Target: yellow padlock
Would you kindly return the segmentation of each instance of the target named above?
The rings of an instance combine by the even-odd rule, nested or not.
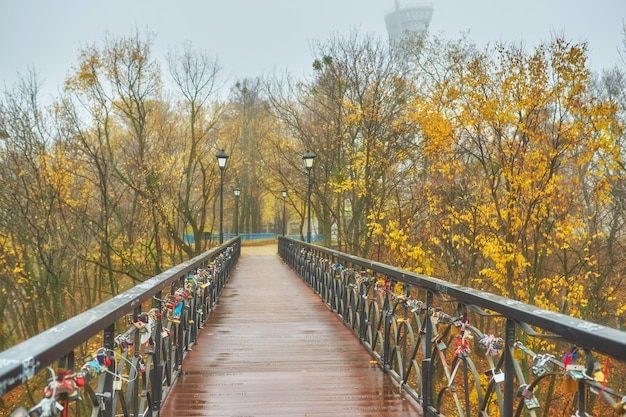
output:
[[[616,402],[616,403],[613,408],[614,408],[614,410],[618,415],[622,415],[626,414],[626,397],[623,397],[621,401]]]
[[[600,371],[597,371],[593,373],[593,377],[596,381],[600,383],[604,383],[605,379],[604,373]]]
[[[563,384],[563,389],[565,393],[576,393],[578,390],[578,382],[572,378],[566,376],[564,379]]]

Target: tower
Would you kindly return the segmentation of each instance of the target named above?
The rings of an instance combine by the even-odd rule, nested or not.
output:
[[[433,7],[432,3],[414,3],[400,6],[400,0],[395,0],[395,9],[385,15],[385,21],[388,33],[390,44],[395,46],[404,37],[408,34],[425,34],[428,28],[433,12]]]

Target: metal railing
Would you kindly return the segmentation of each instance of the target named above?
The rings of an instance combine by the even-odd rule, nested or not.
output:
[[[0,353],[0,396],[49,370],[51,378],[46,382],[42,400],[33,407],[19,408],[11,416],[53,416],[70,407],[76,407],[76,415],[107,416],[145,416],[158,415],[162,403],[181,370],[182,361],[197,339],[199,332],[215,305],[239,257],[241,244],[240,238],[233,238],[224,244],[186,262],[180,264],[91,309],[15,346]],[[75,351],[93,343],[94,338],[98,340],[100,347],[83,357],[82,365],[75,363]],[[128,329],[116,335],[116,327]],[[82,393],[86,394],[88,401],[76,401],[82,398]],[[54,370],[51,365],[57,361],[59,366]]]
[[[610,328],[485,292],[287,238],[279,238],[279,254],[346,324],[377,359],[383,370],[391,375],[409,395],[421,402],[426,416],[572,416],[588,416],[591,411],[603,416],[626,414],[626,402],[622,361],[626,360],[626,332]]]

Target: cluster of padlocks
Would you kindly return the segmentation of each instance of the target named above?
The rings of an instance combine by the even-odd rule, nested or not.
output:
[[[186,339],[188,333],[200,327],[204,321],[211,307],[211,287],[222,264],[229,257],[230,251],[226,251],[206,267],[198,269],[186,275],[178,287],[162,298],[154,297],[154,306],[147,311],[127,315],[128,330],[115,336],[113,346],[109,348],[100,347],[92,354],[83,357],[84,364],[76,370],[72,354],[60,362],[64,364],[55,370],[49,367],[50,377],[44,389],[41,401],[29,410],[21,408],[12,413],[12,417],[50,417],[60,415],[66,416],[68,406],[72,403],[83,399],[83,392],[89,399],[92,407],[98,414],[113,406],[113,398],[117,397],[121,406],[122,414],[128,416],[132,414],[129,410],[134,384],[141,384],[142,396],[145,400],[148,387],[147,379],[140,380],[156,363],[176,357],[176,351],[180,336]],[[107,391],[103,376],[108,376],[112,381],[111,389]],[[151,406],[144,401],[138,408],[146,408]],[[188,348],[188,340],[179,340],[183,343],[183,348]],[[89,383],[98,378],[102,379],[96,384]],[[161,354],[159,358],[154,358],[157,351]]]
[[[350,266],[343,266],[336,252],[326,253],[321,249],[292,245],[284,255],[299,274],[355,332],[388,372],[396,376],[402,386],[413,392],[416,398],[424,400],[424,379],[429,378],[436,411],[442,415],[451,412],[455,415],[495,415],[500,415],[503,409],[505,380],[513,384],[516,403],[515,415],[539,416],[543,408],[555,407],[550,398],[572,395],[568,403],[574,410],[574,416],[584,416],[585,401],[594,396],[603,400],[606,406],[591,401],[592,407],[620,415],[626,415],[626,396],[608,385],[610,360],[608,356],[579,347],[564,344],[549,334],[538,334],[519,322],[520,335],[526,340],[534,340],[532,347],[555,350],[537,353],[519,340],[507,344],[504,337],[485,332],[470,323],[471,317],[483,327],[504,332],[506,318],[456,300],[441,291],[428,291],[374,269],[358,268],[358,262],[344,261]],[[508,350],[511,365],[505,375],[505,357]],[[560,380],[562,388],[557,394],[554,387]],[[430,303],[419,298],[427,294],[431,297]],[[559,354],[558,348],[567,350]]]

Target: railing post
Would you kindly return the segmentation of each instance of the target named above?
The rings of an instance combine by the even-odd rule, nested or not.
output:
[[[182,363],[184,352],[184,311],[185,313],[184,299],[180,299],[179,302],[183,304],[180,314],[177,319],[178,323],[175,324],[176,339],[176,343],[175,347],[176,351],[175,359],[175,370],[179,372],[182,367]],[[176,289],[173,283],[170,293],[175,295]]]
[[[433,330],[431,318],[433,303],[433,294],[431,291],[427,291],[426,302],[426,311],[424,321],[425,332],[424,339],[424,350],[423,354],[424,358],[422,362],[422,373],[423,377],[422,384],[422,404],[425,416],[436,415],[436,411],[433,407],[432,400],[432,391],[431,360]]]
[[[505,376],[504,387],[503,417],[513,417],[514,393],[514,379],[515,373],[513,352],[515,341],[515,324],[514,320],[507,318],[506,323],[506,337],[504,355],[505,355],[504,362],[504,372]]]
[[[162,335],[163,330],[162,319],[159,317],[156,322],[155,335],[153,334],[155,346],[153,357],[153,368],[148,376],[151,382],[151,391],[152,399],[151,410],[156,414],[160,409],[163,392],[162,388],[163,382],[163,367],[161,357],[161,352],[163,336]],[[160,290],[153,299],[153,307],[158,309],[158,311],[162,311],[161,298],[162,300],[162,293]]]
[[[140,353],[140,335],[138,331],[137,330],[134,334],[133,347],[134,355],[139,355]],[[141,314],[141,305],[138,306],[133,309],[132,320],[133,324],[138,322],[140,314]]]
[[[209,299],[208,308],[208,312],[213,311],[215,301],[217,294],[216,288],[217,284],[217,277],[215,273],[215,267],[213,261],[209,265],[210,271],[209,275],[214,279],[208,287],[208,295]]]
[[[104,377],[102,393],[109,393],[111,397],[102,399],[105,401],[105,408],[101,415],[104,417],[111,417],[115,416],[116,406],[113,380],[113,376],[117,371],[117,365],[114,352],[115,325],[112,324],[104,329],[103,344],[105,355],[110,362],[108,368],[109,372]]]
[[[368,320],[366,311],[368,288],[364,285],[359,285],[358,289],[359,299],[359,308],[360,312],[359,335],[361,341],[365,341],[367,336]]]
[[[389,293],[389,288],[385,293],[385,298],[383,306],[384,333],[383,348],[383,369],[386,373],[390,363],[391,337],[391,318],[392,308]]]
[[[587,386],[584,380],[580,380],[578,383],[578,393],[577,391],[578,409],[577,416],[586,416],[585,408],[586,404],[585,399]],[[586,367],[585,371],[586,375],[593,375],[594,371],[594,361],[593,356],[591,351],[585,348],[584,350],[585,354],[586,363]]]
[[[139,381],[134,381],[132,388],[132,397],[133,415],[139,415]],[[141,355],[140,350],[140,338],[139,331],[135,331],[135,338],[134,343],[133,356],[136,358]],[[135,323],[139,320],[139,316],[141,313],[141,305],[138,305],[133,311],[133,322]],[[138,372],[136,376],[137,380],[139,377]]]

